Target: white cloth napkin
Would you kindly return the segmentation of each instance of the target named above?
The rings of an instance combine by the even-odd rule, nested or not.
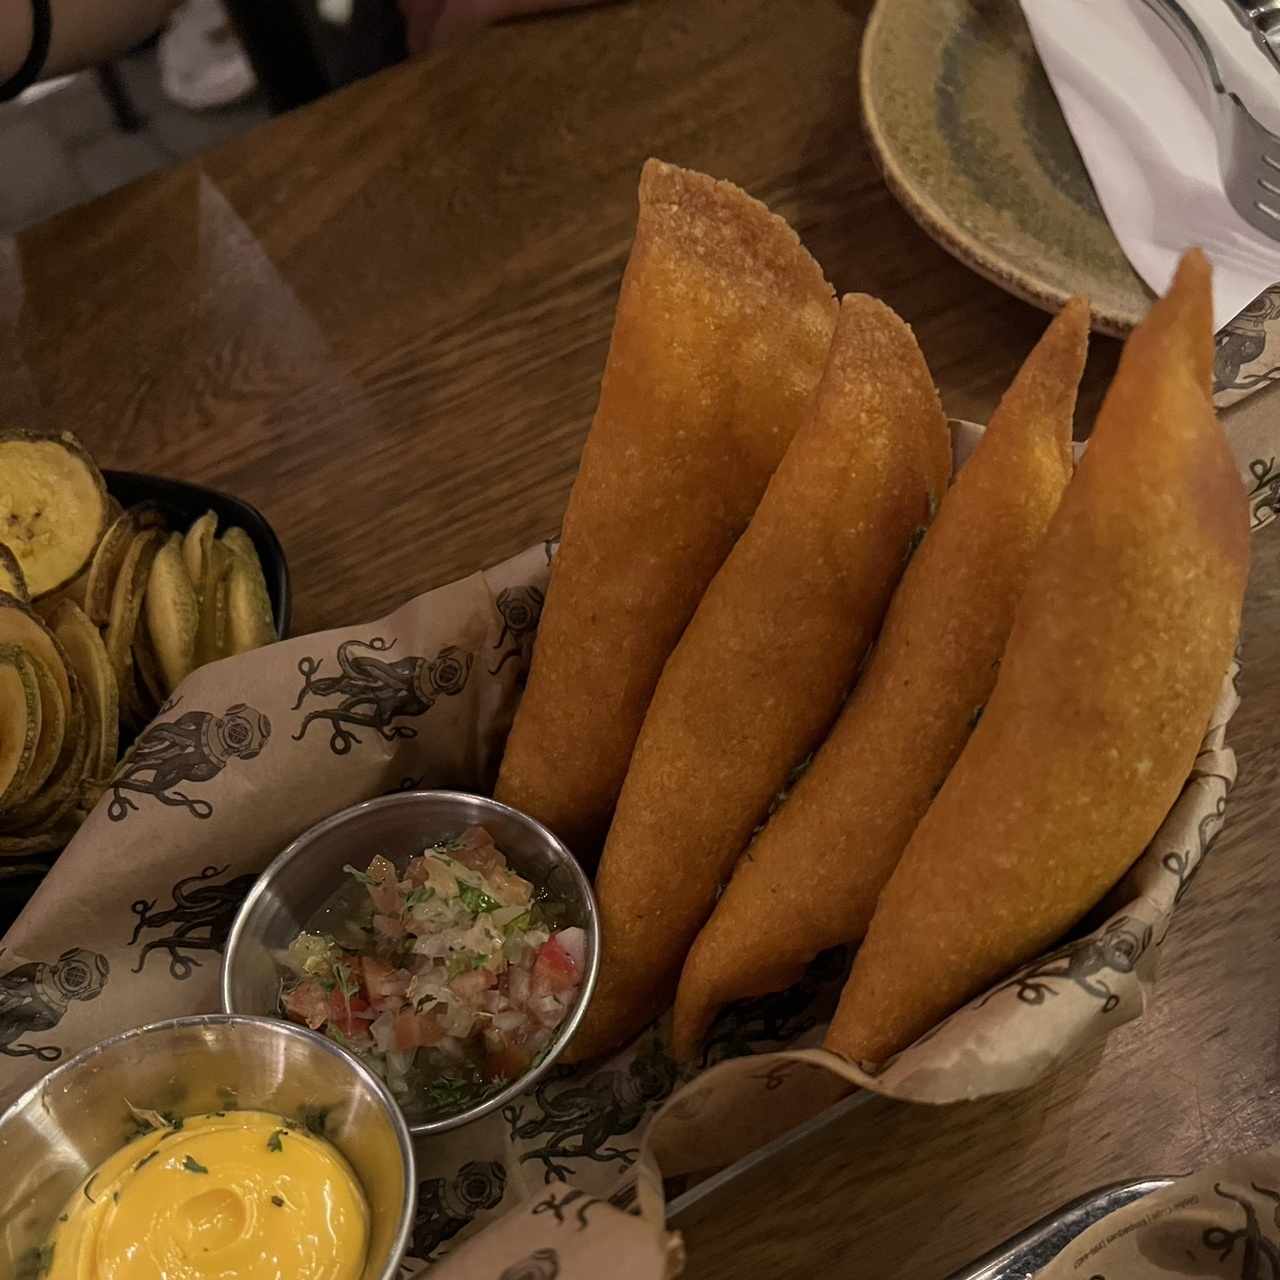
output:
[[[1110,224],[1133,267],[1155,292],[1164,292],[1183,249],[1200,244],[1214,263],[1214,318],[1219,329],[1265,289],[1280,280],[1280,244],[1250,227],[1228,202],[1220,176],[1210,94],[1201,71],[1162,19],[1141,0],[1020,0],[1033,38]],[[1227,8],[1226,0],[1179,0],[1202,28],[1211,28],[1226,54],[1223,78],[1268,128],[1280,134],[1280,75]]]

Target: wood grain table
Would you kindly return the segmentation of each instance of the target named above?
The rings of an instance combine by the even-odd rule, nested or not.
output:
[[[865,6],[828,0],[641,0],[503,28],[423,62],[396,68],[205,155],[0,244],[0,421],[75,429],[107,465],[151,470],[221,486],[256,503],[277,527],[291,559],[298,631],[376,616],[407,596],[496,561],[557,529],[593,406],[633,220],[637,170],[650,153],[736,180],[792,220],[839,289],[878,293],[914,324],[951,414],[983,420],[1045,321],[952,261],[917,230],[880,184],[859,130],[855,62]],[[1270,865],[1280,800],[1280,524],[1256,536],[1245,632],[1244,702],[1232,729],[1242,768],[1226,827],[1165,941],[1159,997],[1145,1016],[1025,1095],[937,1111],[874,1100],[691,1212],[685,1222],[692,1280],[745,1276],[940,1277],[1073,1195],[1110,1180],[1182,1170],[1280,1137],[1280,877]],[[1096,339],[1080,404],[1086,427],[1115,362],[1116,344]]]

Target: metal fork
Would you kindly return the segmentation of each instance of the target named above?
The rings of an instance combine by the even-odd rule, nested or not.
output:
[[[1177,0],[1146,0],[1148,7],[1157,13],[1180,39],[1204,75],[1212,96],[1221,174],[1230,203],[1250,225],[1271,238],[1280,240],[1280,138],[1256,119],[1223,80],[1213,32],[1203,32]],[[1280,68],[1280,0],[1227,0],[1228,4]]]
[[[1276,66],[1280,69],[1280,0],[1226,0],[1228,6],[1236,15],[1252,36],[1256,44],[1269,56]]]

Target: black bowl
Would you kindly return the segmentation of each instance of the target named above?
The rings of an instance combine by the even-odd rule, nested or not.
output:
[[[235,525],[245,530],[259,554],[279,639],[288,633],[291,610],[290,583],[285,553],[274,531],[257,509],[240,499],[203,486],[143,473],[103,470],[108,491],[125,509],[143,501],[154,503],[164,511],[174,531],[183,532],[206,511],[213,510],[218,514],[220,531]],[[17,917],[59,854],[55,852],[17,860],[0,860],[0,934],[4,933]],[[122,729],[121,748],[128,745],[132,737]]]
[[[215,490],[187,482],[142,473],[105,469],[103,473],[109,493],[126,508],[142,502],[153,502],[164,511],[175,531],[183,532],[207,511],[212,510],[218,515],[220,532],[234,525],[243,528],[251,539],[260,559],[271,604],[278,638],[283,639],[288,632],[291,615],[291,598],[288,568],[283,548],[273,529],[257,509],[242,500]]]

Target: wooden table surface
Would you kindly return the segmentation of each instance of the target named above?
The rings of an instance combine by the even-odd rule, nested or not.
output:
[[[881,186],[859,129],[855,59],[866,6],[854,0],[645,0],[506,28],[420,63],[396,69],[0,245],[0,421],[75,429],[106,465],[147,469],[221,486],[258,504],[281,534],[292,567],[298,631],[375,616],[408,596],[500,559],[557,529],[595,400],[617,286],[632,232],[637,170],[650,153],[735,180],[791,219],[839,289],[879,294],[914,325],[951,414],[983,420],[1045,320],[958,265],[922,235]],[[1244,702],[1232,728],[1242,770],[1225,829],[1164,945],[1159,997],[1145,1016],[1026,1095],[938,1111],[875,1100],[697,1208],[685,1222],[693,1280],[750,1275],[940,1277],[1065,1200],[1106,1181],[1188,1168],[1280,1138],[1280,878],[1268,866],[1279,799],[1280,523],[1256,536],[1245,632]],[[1087,427],[1115,361],[1115,343],[1095,339],[1080,416]]]

